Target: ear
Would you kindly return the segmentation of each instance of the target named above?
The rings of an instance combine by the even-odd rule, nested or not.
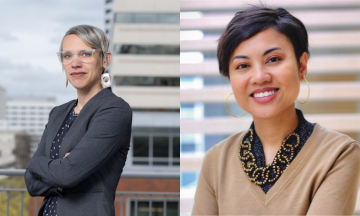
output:
[[[103,68],[107,68],[110,64],[112,60],[112,54],[109,52],[107,52],[106,57],[107,61],[107,65],[104,59],[103,62],[103,66],[102,64]]]
[[[299,77],[300,75],[300,80],[303,80],[303,76],[305,76],[306,78],[307,74],[307,68],[308,56],[306,52],[305,52],[301,55],[300,60],[300,70]]]

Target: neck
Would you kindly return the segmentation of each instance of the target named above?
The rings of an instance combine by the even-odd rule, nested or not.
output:
[[[265,119],[259,118],[254,117],[254,122],[255,130],[263,146],[264,151],[268,150],[270,151],[275,150],[277,151],[280,147],[285,137],[291,133],[295,130],[298,124],[298,118],[295,110],[295,106],[293,105],[279,115],[269,119]]]
[[[86,103],[99,92],[104,88],[100,85],[94,85],[93,87],[86,89],[77,89],[77,93],[78,99],[77,107],[81,110]]]

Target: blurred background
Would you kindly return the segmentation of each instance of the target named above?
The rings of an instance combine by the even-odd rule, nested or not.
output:
[[[259,1],[244,0],[230,1],[226,0],[220,1],[211,0],[203,1],[180,0],[180,73],[181,141],[181,164],[180,168],[181,182],[181,214],[186,215],[191,212],[195,190],[203,156],[211,147],[232,134],[248,129],[252,121],[251,114],[238,119],[228,116],[224,107],[225,98],[232,92],[228,79],[220,76],[216,57],[217,41],[228,23],[237,11],[243,10],[250,4],[259,4]],[[331,0],[319,0],[315,1],[307,0],[261,0],[268,7],[283,7],[304,23],[308,31],[311,56],[308,65],[308,72],[307,79],[310,85],[311,92],[309,100],[306,104],[301,105],[296,102],[296,107],[302,110],[308,121],[318,123],[330,129],[344,133],[359,141],[360,137],[360,14],[360,0],[335,1]],[[240,115],[244,113],[232,97],[228,102],[229,111],[235,115]],[[303,102],[307,96],[307,85],[302,81],[298,99]],[[355,214],[360,215],[360,197],[358,197]]]
[[[112,64],[106,69],[113,77],[112,89],[115,94],[128,102],[133,110],[133,117],[131,146],[115,198],[116,215],[179,215],[180,153],[180,109],[179,104],[180,90],[179,65],[180,57],[179,26],[180,22],[179,1],[173,0],[101,0],[55,1],[35,0],[30,2],[24,0],[8,1],[0,0],[0,43],[2,47],[0,53],[0,215],[35,215],[42,202],[42,198],[30,198],[26,190],[23,178],[24,170],[36,149],[47,122],[49,113],[52,108],[77,98],[76,90],[70,85],[66,88],[66,78],[56,54],[59,48],[63,36],[68,29],[78,24],[88,24],[101,28],[107,35],[110,41],[110,50],[113,54]]]

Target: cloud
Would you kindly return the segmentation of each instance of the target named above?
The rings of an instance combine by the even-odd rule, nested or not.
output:
[[[0,32],[0,40],[9,41],[17,41],[18,39],[17,37],[13,36],[8,33],[2,32]]]
[[[0,86],[6,89],[7,96],[52,96],[57,97],[58,104],[64,103],[71,99],[76,99],[76,90],[69,84],[68,88],[65,87],[66,78],[63,72],[56,73],[47,71],[42,68],[35,68],[28,64],[14,64],[0,59]]]

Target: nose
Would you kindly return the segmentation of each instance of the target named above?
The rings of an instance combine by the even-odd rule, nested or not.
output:
[[[77,54],[74,54],[73,59],[71,63],[72,67],[81,67],[82,63],[79,58]]]
[[[270,73],[267,72],[264,67],[260,66],[254,66],[253,69],[255,71],[253,71],[251,80],[252,84],[257,84],[259,85],[267,83],[271,81],[271,77]]]

